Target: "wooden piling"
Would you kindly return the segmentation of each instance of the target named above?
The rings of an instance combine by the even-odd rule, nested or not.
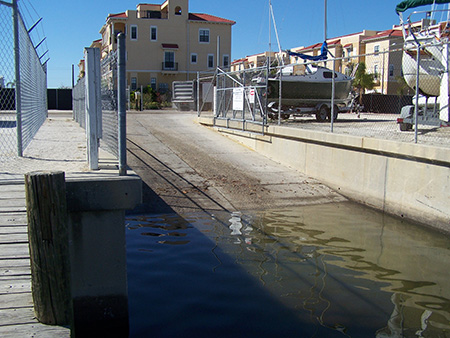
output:
[[[70,325],[71,315],[69,242],[68,237],[66,191],[64,172],[33,172],[25,175],[25,184],[28,226],[28,232],[32,279],[32,293],[36,318],[42,323],[54,325]]]

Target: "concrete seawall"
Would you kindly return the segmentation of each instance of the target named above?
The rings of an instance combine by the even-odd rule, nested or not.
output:
[[[224,128],[227,121],[215,121],[217,130],[244,145],[274,160],[291,167],[326,184],[352,200],[397,216],[432,227],[450,234],[450,152],[447,148],[347,135],[327,133],[282,126],[265,126],[263,136],[261,126],[247,125],[243,130],[242,123],[227,122],[230,128]],[[213,126],[213,118],[199,117],[199,123],[209,126]]]

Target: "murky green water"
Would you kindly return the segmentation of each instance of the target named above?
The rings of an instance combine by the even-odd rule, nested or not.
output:
[[[131,336],[181,337],[450,337],[450,239],[446,236],[351,203],[342,203],[254,213],[249,212],[235,213],[136,216],[128,217],[127,244],[131,325]]]

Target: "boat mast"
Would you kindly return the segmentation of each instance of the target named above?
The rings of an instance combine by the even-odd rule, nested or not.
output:
[[[268,63],[268,67],[270,70],[271,58],[271,10],[272,6],[271,4],[271,0],[269,0],[269,48]]]
[[[327,0],[324,0],[324,41],[328,40],[327,39]]]

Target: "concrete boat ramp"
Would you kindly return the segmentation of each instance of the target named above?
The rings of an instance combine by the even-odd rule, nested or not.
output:
[[[232,211],[275,209],[283,207],[345,201],[346,199],[320,182],[293,169],[282,165],[218,133],[212,129],[199,124],[194,113],[176,113],[172,112],[152,113],[129,113],[127,121],[128,125],[128,163],[154,193],[175,211],[219,210]],[[153,200],[147,200],[149,205],[156,205]]]

